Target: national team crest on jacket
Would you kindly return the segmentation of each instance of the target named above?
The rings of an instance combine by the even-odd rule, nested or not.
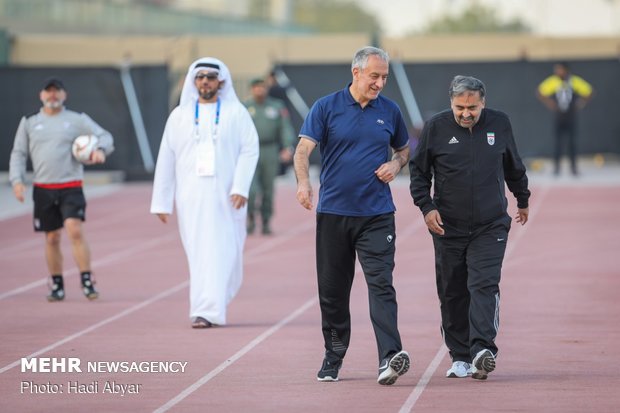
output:
[[[495,141],[495,133],[493,132],[487,132],[487,141],[489,145],[494,145]]]

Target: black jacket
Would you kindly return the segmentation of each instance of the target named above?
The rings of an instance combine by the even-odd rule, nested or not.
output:
[[[506,114],[495,110],[484,108],[478,121],[471,131],[458,125],[451,109],[436,114],[426,123],[416,150],[410,162],[411,183],[410,189],[415,205],[419,207],[424,215],[434,209],[438,210],[442,218],[452,219],[471,225],[485,224],[507,214],[507,204],[504,181],[517,200],[518,208],[527,208],[530,194],[526,170],[518,153],[514,139],[510,122]],[[430,191],[433,174],[435,183],[433,196],[431,199]]]

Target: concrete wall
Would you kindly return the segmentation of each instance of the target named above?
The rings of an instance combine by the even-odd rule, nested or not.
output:
[[[523,35],[496,34],[491,35],[485,35],[435,36],[418,36],[400,39],[386,39],[383,44],[384,48],[393,56],[397,57],[407,62],[429,62],[527,60],[584,59],[611,58],[620,56],[620,38],[612,37],[566,38],[554,38]]]
[[[135,65],[167,65],[171,84],[169,107],[173,106],[178,99],[182,80],[190,63],[198,57],[213,56],[220,58],[227,64],[232,72],[236,90],[241,98],[247,97],[249,79],[266,74],[274,63],[307,64],[345,63],[350,61],[355,50],[372,42],[370,34],[313,35],[201,36],[175,36],[41,35],[29,34],[12,38],[9,59],[9,65],[32,67],[89,67],[116,66],[128,59]],[[620,55],[620,39],[615,37],[601,38],[548,38],[525,35],[486,35],[468,35],[416,36],[395,39],[387,38],[382,39],[382,46],[394,57],[409,63],[424,62],[503,61],[616,58]]]
[[[350,60],[355,50],[369,42],[369,37],[362,34],[332,36],[250,36],[183,36],[175,37],[153,36],[82,36],[60,35],[23,35],[13,39],[9,64],[23,66],[96,66],[120,64],[125,58],[130,57],[133,63],[138,65],[159,64],[168,64],[171,71],[186,71],[190,63],[198,57],[211,56],[220,58],[228,65],[232,72],[243,76],[261,74],[265,73],[275,61],[291,61],[326,62]]]
[[[333,63],[350,61],[353,53],[356,49],[371,42],[370,36],[363,34],[346,35],[288,36],[126,36],[24,35],[13,38],[9,59],[11,65],[28,66],[107,66],[119,64],[128,57],[137,65],[167,64],[171,73],[184,72],[195,58],[209,55],[221,58],[237,76],[252,76],[265,73],[274,62],[289,63]],[[548,38],[525,35],[461,35],[457,36],[418,36],[396,39],[386,38],[382,40],[382,45],[392,56],[408,62],[487,61],[530,59],[536,60],[611,58],[620,56],[620,38],[612,37],[600,38]]]
[[[243,99],[249,92],[249,80],[255,77],[265,75],[272,67],[275,62],[304,62],[313,63],[350,61],[355,50],[369,43],[369,37],[362,34],[353,35],[309,36],[183,36],[176,37],[156,36],[105,36],[101,35],[87,36],[61,35],[24,35],[13,38],[10,56],[10,65],[30,67],[90,67],[117,66],[127,59],[134,65],[167,65],[169,71],[171,88],[169,106],[174,106],[179,95],[183,79],[189,65],[197,58],[207,56],[217,57],[226,63],[232,73],[237,92]]]
[[[153,101],[163,106],[153,110],[143,107],[156,120],[149,134],[154,153],[156,152],[167,111],[163,102],[168,97],[168,110],[176,103],[182,79],[190,63],[198,57],[215,56],[223,60],[232,71],[236,89],[241,98],[247,96],[249,78],[264,74],[276,63],[287,65],[286,70],[309,104],[319,95],[341,87],[350,79],[349,63],[355,50],[371,42],[370,36],[358,34],[333,36],[177,36],[103,36],[25,35],[12,38],[8,69],[15,70],[15,79],[4,73],[5,95],[8,118],[2,123],[7,126],[1,136],[3,161],[8,162],[8,153],[20,116],[39,107],[36,93],[42,79],[59,71],[77,81],[80,76],[86,89],[95,87],[93,79],[100,83],[124,61],[129,59],[134,66],[159,66],[157,78],[148,77],[136,85],[144,106]],[[550,150],[548,135],[550,126],[546,112],[533,95],[534,85],[550,72],[552,62],[559,59],[571,61],[576,72],[593,83],[598,95],[583,113],[582,131],[587,132],[579,146],[586,153],[605,152],[620,153],[620,125],[611,110],[619,99],[617,88],[612,88],[618,73],[620,38],[559,39],[528,36],[466,36],[413,37],[402,39],[384,39],[382,45],[393,57],[403,60],[424,114],[445,108],[447,83],[455,73],[476,74],[486,81],[492,96],[492,106],[510,112],[523,139],[523,154],[527,156],[547,155]],[[82,102],[74,91],[81,91],[81,87],[72,88],[70,106],[93,113],[102,112],[95,118],[104,120],[109,113],[116,120],[105,122],[114,125],[126,124],[125,129],[115,131],[116,136],[130,143],[134,141],[126,107],[119,104],[124,96],[118,86],[110,87],[109,82],[86,94]],[[99,96],[97,91],[114,97],[119,102],[106,105],[96,101],[90,109],[88,99]],[[128,146],[127,155],[124,159],[120,150],[115,159],[130,164],[138,164],[136,152]],[[387,95],[399,101],[397,91],[385,90]],[[157,97],[149,95],[155,85],[158,89]],[[120,109],[121,113],[113,112],[110,108]],[[396,84],[391,80],[388,89]],[[296,69],[301,75],[293,76]]]

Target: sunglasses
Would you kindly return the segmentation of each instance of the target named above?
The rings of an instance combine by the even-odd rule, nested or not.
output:
[[[207,80],[212,81],[218,79],[218,74],[214,73],[210,73],[206,74],[204,73],[200,73],[196,75],[195,79],[198,80],[202,80],[206,78]]]

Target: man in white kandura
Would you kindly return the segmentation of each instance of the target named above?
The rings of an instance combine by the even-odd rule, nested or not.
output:
[[[251,116],[235,94],[229,69],[220,60],[213,58],[201,58],[190,65],[181,94],[180,103],[172,112],[167,121],[160,148],[155,172],[151,211],[165,224],[176,203],[180,235],[189,265],[190,277],[190,318],[194,329],[226,324],[226,307],[239,290],[243,276],[242,256],[246,235],[247,198],[259,155],[259,141]]]

